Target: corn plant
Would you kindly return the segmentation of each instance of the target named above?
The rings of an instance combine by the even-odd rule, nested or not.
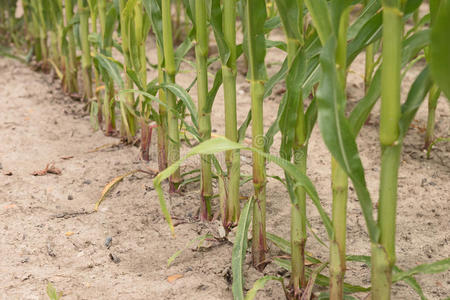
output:
[[[82,53],[81,58],[82,76],[83,80],[83,97],[89,101],[93,98],[92,79],[92,62],[90,50],[89,33],[89,9],[87,4],[87,0],[77,0],[77,9],[80,20],[80,33],[81,49]]]
[[[264,83],[267,79],[265,64],[265,57],[266,53],[264,33],[264,23],[266,19],[266,10],[265,1],[259,0],[247,0],[245,3],[245,47],[245,51],[248,62],[248,79],[250,83],[252,118],[252,146],[260,151],[264,151],[263,105],[264,92]],[[264,268],[265,254],[267,250],[266,231],[266,184],[265,161],[264,157],[258,153],[253,153],[253,174],[254,196],[255,205],[253,206],[252,239],[252,247],[253,265],[260,269]]]
[[[171,21],[170,0],[161,0],[163,44],[165,78],[165,82],[170,83],[175,83],[176,67],[175,63]],[[171,165],[180,159],[180,141],[178,129],[178,121],[176,113],[176,95],[171,91],[167,91],[165,95],[168,109],[167,113],[168,125],[168,135],[167,158],[168,165]],[[172,175],[169,180],[171,189],[171,191],[175,191],[177,188],[181,181],[180,171],[178,168]]]
[[[78,72],[77,63],[75,38],[73,30],[74,17],[73,12],[73,8],[74,0],[67,0],[64,2],[65,20],[65,28],[67,39],[63,38],[63,44],[65,40],[67,43],[66,47],[63,46],[63,50],[65,50],[65,81],[64,79],[66,93],[67,92],[71,94],[78,92],[78,81],[77,77]]]
[[[203,0],[195,0],[195,19],[196,41],[195,51],[197,68],[198,111],[199,121],[199,132],[201,140],[208,140],[211,136],[211,120],[210,116],[211,110],[208,106],[208,73],[207,66],[209,42],[207,23],[207,13],[206,2]],[[211,157],[207,155],[201,157],[201,190],[200,219],[207,220],[211,218],[211,199],[213,195],[212,186]]]
[[[108,7],[106,0],[99,0],[98,5],[101,34],[100,52],[107,57],[112,57],[112,44],[113,42],[112,35],[114,31],[114,27],[118,14],[114,5],[109,5]],[[116,129],[115,114],[115,98],[114,79],[106,72],[103,73],[103,81],[105,84],[105,89],[103,101],[103,117],[105,124],[105,135],[112,135]]]
[[[120,22],[120,27],[122,43],[121,42],[122,53],[124,57],[124,71],[126,75],[125,82],[125,89],[133,89],[133,83],[132,79],[128,74],[127,70],[132,68],[131,64],[131,60],[129,46],[129,35],[126,16],[124,14],[127,3],[128,2],[124,0],[119,0]],[[122,119],[121,128],[121,132],[122,138],[126,138],[128,142],[132,142],[137,130],[136,118],[132,113],[130,108],[134,107],[135,101],[133,93],[128,93],[124,95],[125,101],[120,101],[120,107]]]
[[[225,109],[225,135],[230,141],[238,142],[237,114],[236,109],[236,63],[238,55],[236,44],[236,1],[232,0],[223,2],[223,8],[220,8],[220,0],[213,0],[211,10],[211,21],[218,47],[221,61],[224,91]],[[223,199],[221,206],[222,221],[225,228],[229,228],[238,221],[240,213],[240,196],[239,192],[240,174],[240,155],[239,150],[227,152],[225,157],[227,170],[227,185],[225,183]]]
[[[281,1],[276,1],[278,7],[285,31],[287,43],[288,74],[286,80],[286,89],[287,91],[285,107],[280,122],[280,130],[282,134],[282,144],[280,150],[280,154],[284,159],[291,160],[292,152],[294,153],[294,163],[302,174],[306,174],[307,148],[307,129],[303,101],[303,90],[296,87],[298,81],[303,79],[305,73],[306,65],[304,45],[303,22],[303,1]],[[291,210],[291,264],[292,268],[291,277],[291,285],[294,290],[294,295],[300,295],[300,288],[306,287],[305,266],[306,220],[306,193],[303,187],[296,187],[293,192],[292,179],[286,176],[290,196],[292,201]]]

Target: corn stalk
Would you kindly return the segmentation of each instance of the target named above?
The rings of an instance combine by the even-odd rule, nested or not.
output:
[[[264,151],[265,147],[263,116],[264,83],[267,79],[265,64],[264,62],[266,53],[264,33],[264,23],[266,19],[266,8],[264,0],[247,0],[245,3],[245,50],[248,63],[248,79],[250,83],[252,118],[252,146],[260,151]],[[252,232],[252,248],[253,264],[257,269],[262,270],[265,266],[265,254],[267,250],[266,231],[266,185],[265,158],[259,152],[253,153],[253,175],[254,197]]]

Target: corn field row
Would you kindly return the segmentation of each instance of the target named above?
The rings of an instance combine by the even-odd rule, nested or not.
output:
[[[318,299],[356,299],[350,294],[365,292],[374,300],[391,298],[392,284],[403,280],[425,300],[423,292],[414,274],[444,272],[450,268],[450,258],[401,271],[396,265],[396,218],[398,175],[404,139],[419,107],[428,104],[428,119],[424,146],[429,152],[434,144],[448,139],[434,136],[436,106],[441,95],[450,99],[450,0],[109,0],[2,0],[0,6],[0,54],[17,58],[44,72],[53,72],[60,80],[64,92],[85,102],[95,125],[107,135],[119,135],[122,140],[130,144],[138,140],[142,159],[148,162],[152,132],[156,127],[159,172],[154,181],[162,211],[171,231],[175,232],[162,183],[168,181],[169,193],[177,193],[185,178],[179,168],[188,157],[200,155],[199,220],[209,222],[217,213],[226,232],[237,232],[232,254],[233,294],[235,299],[253,299],[268,280],[280,281],[288,299],[313,299],[313,287],[322,291]],[[283,182],[290,200],[290,241],[266,232],[267,175],[267,163],[277,164],[284,172]],[[320,196],[308,175],[308,146],[314,126],[318,126],[331,160],[332,208],[330,215],[322,206]],[[379,118],[380,178],[378,195],[370,194],[356,139],[369,117]],[[347,205],[350,181],[356,193],[371,245],[371,256],[349,255],[346,251]],[[268,240],[278,246],[289,258],[276,258],[274,262],[289,271],[289,283],[285,285],[283,277],[262,276],[248,292],[244,290],[243,270],[247,247],[251,248],[253,266],[261,272],[270,261],[267,255]],[[328,236],[329,259],[323,262],[308,253],[308,220],[307,201],[313,201]],[[364,95],[351,110],[347,105],[348,76],[351,65],[360,54],[365,56]],[[251,98],[251,108],[244,123],[238,124],[237,61],[244,61]],[[354,261],[366,263],[371,268],[371,285],[364,287],[347,284],[345,280],[346,264]],[[276,84],[283,84],[286,91],[279,105],[277,117],[268,130],[264,130],[264,103]],[[241,151],[252,152],[252,180],[254,191],[250,199],[242,202],[240,190],[242,184]],[[211,114],[219,88],[224,91],[225,136],[212,137],[214,125]],[[266,51],[274,46],[285,53],[284,61],[275,74],[268,77]],[[176,83],[181,63],[188,62],[197,71],[190,87]],[[421,69],[408,91],[401,90],[403,78],[412,67]],[[152,64],[146,54],[149,38],[155,41],[157,64]],[[277,134],[282,138],[277,157],[269,153]],[[281,28],[286,36],[283,42],[271,40],[271,32]],[[184,158],[179,153],[184,139],[194,144]],[[251,131],[252,143],[248,147],[243,142],[247,131]],[[221,211],[211,210],[217,193]],[[157,70],[157,78],[148,78],[148,68]],[[220,68],[212,74],[210,66],[220,61]],[[188,54],[193,49],[195,60],[189,60]],[[216,155],[223,152],[226,156],[223,162]],[[196,88],[196,100],[189,92]],[[379,100],[381,109],[372,110]],[[212,86],[207,79],[212,76],[214,80]],[[16,51],[4,50],[13,45]]]

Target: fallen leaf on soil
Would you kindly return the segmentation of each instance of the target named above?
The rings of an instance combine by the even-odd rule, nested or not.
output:
[[[32,173],[33,176],[43,176],[48,174],[52,174],[59,175],[61,174],[61,170],[55,167],[53,163],[49,163],[51,164],[47,164],[47,165],[43,170],[39,170]]]
[[[74,232],[69,231],[64,234],[68,237],[74,234]]]
[[[168,276],[167,281],[170,283],[174,282],[174,281],[183,277],[183,275],[181,274],[176,274],[174,275]]]
[[[101,194],[100,198],[95,205],[95,206],[94,210],[97,211],[99,206],[106,196],[107,194],[112,188],[126,177],[133,174],[140,172],[153,176],[155,175],[155,171],[157,175],[157,171],[153,170],[150,169],[150,171],[139,169],[137,169],[116,177],[111,180],[104,188]]]

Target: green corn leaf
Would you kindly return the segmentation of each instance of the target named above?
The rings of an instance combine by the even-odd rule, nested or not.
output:
[[[322,271],[328,264],[328,262],[325,262],[321,264],[310,274],[309,279],[307,285],[304,290],[302,296],[303,299],[311,299],[312,291],[315,284],[316,280],[318,276]]]
[[[411,14],[419,8],[423,1],[424,0],[407,0],[405,5],[404,8],[404,14],[406,15]]]
[[[291,247],[290,242],[274,234],[267,232],[266,235],[267,239],[268,239],[274,243],[278,248],[284,252],[290,255],[291,253]],[[307,253],[305,253],[306,259],[312,263],[315,264],[319,264],[322,262],[316,258],[313,257]]]
[[[286,103],[280,119],[280,123],[279,125],[282,136],[280,151],[285,157],[285,159],[290,160],[294,140],[298,108],[300,104],[301,90],[297,88],[300,82],[301,84],[304,80],[306,69],[306,58],[303,51],[301,50],[297,52],[297,53],[293,61],[286,78],[286,88],[287,92],[286,99]]]
[[[155,189],[158,191],[160,202],[166,206],[162,189],[160,185],[162,181],[170,176],[185,160],[194,155],[207,154],[214,154],[229,150],[246,150],[253,151],[264,157],[268,161],[275,163],[285,171],[294,180],[296,185],[302,186],[311,198],[319,213],[325,226],[329,237],[333,235],[333,230],[330,219],[321,204],[316,190],[310,179],[305,175],[298,172],[296,167],[291,163],[283,159],[258,150],[254,148],[248,147],[231,141],[223,137],[217,137],[203,142],[190,150],[185,156],[163,171],[159,173],[154,180]],[[173,230],[170,215],[166,219]],[[162,211],[167,215],[168,215],[168,211]]]
[[[265,84],[265,88],[264,97],[265,98],[269,97],[272,93],[273,87],[282,80],[284,79],[288,71],[288,64],[287,57],[283,62],[283,63],[280,69],[271,77],[269,79]]]
[[[282,115],[282,113],[286,104],[286,94],[284,94],[278,108],[277,116],[276,118],[267,131],[265,135],[265,138],[264,151],[268,153],[270,152],[270,149],[273,144],[274,140],[274,136],[278,133],[280,129],[279,126],[279,122]]]
[[[255,281],[255,282],[253,286],[247,293],[244,299],[245,300],[253,300],[256,296],[257,292],[264,287],[266,283],[272,280],[280,282],[283,286],[284,289],[284,281],[283,277],[273,276],[271,276],[267,275],[262,277]]]
[[[218,91],[223,82],[222,73],[222,69],[219,69],[216,74],[215,77],[213,84],[213,85],[208,93],[207,102],[207,106],[205,109],[206,112],[211,112],[214,101],[216,97]]]
[[[377,0],[370,0],[364,7],[363,9],[357,18],[349,27],[347,33],[347,39],[349,40],[353,40],[360,31],[363,26],[379,11],[381,7],[381,1]]]
[[[370,18],[367,22],[357,33],[353,40],[348,44],[347,51],[347,66],[349,66],[361,51],[368,46],[368,45],[381,38],[382,20],[382,12],[376,14]]]
[[[431,87],[432,83],[429,73],[429,69],[427,66],[418,76],[415,81],[414,81],[408,94],[407,100],[405,102],[401,107],[402,113],[399,126],[400,128],[400,139],[404,138],[413,119],[417,112],[417,111],[424,100],[428,92]]]
[[[275,16],[266,20],[266,21],[264,24],[264,33],[267,34],[271,32],[275,29],[281,26],[281,21],[280,16]]]
[[[182,101],[189,111],[191,118],[192,122],[197,129],[198,127],[198,115],[197,110],[192,98],[191,97],[186,91],[186,90],[177,84],[173,83],[164,83],[160,85],[160,87],[168,90],[171,92],[178,98]]]
[[[314,25],[318,33],[321,43],[324,45],[328,39],[329,36],[333,34],[332,23],[331,17],[329,13],[328,4],[326,0],[305,0],[305,4],[310,12]]]
[[[300,45],[303,41],[302,32],[301,34],[302,26],[302,16],[298,15],[300,10],[298,6],[298,1],[288,0],[276,0],[276,4],[283,24],[284,29],[288,38],[297,40]]]
[[[247,114],[246,118],[239,128],[238,131],[238,140],[240,144],[244,139],[246,134],[246,131],[248,128],[252,118],[252,114],[250,109]]]
[[[110,79],[111,78],[119,87],[123,88],[124,87],[124,83],[120,73],[119,67],[117,62],[111,58],[104,56],[103,54],[97,53],[94,59],[96,62]]]
[[[108,10],[106,16],[105,28],[105,32],[103,34],[103,46],[105,49],[111,47],[113,43],[113,36],[116,20],[117,22],[118,14],[116,8],[112,5]]]
[[[180,67],[181,63],[186,55],[189,51],[194,45],[194,39],[190,37],[193,36],[194,31],[192,30],[187,38],[185,38],[183,42],[178,46],[174,53],[174,55],[176,70],[178,71]]]
[[[430,44],[430,30],[426,29],[417,32],[407,39],[402,43],[402,67],[408,63],[417,56],[420,51]]]
[[[265,0],[247,0],[245,3],[245,8],[247,16],[245,19],[245,33],[244,51],[246,54],[248,60],[249,66],[247,77],[249,80],[262,81],[267,81],[267,74],[265,64],[266,49],[265,45],[264,24],[267,16],[266,9]],[[250,13],[252,17],[247,17]]]
[[[228,61],[230,57],[230,51],[226,43],[225,38],[223,31],[222,16],[222,12],[220,2],[220,0],[212,0],[211,7],[211,21],[210,19],[211,24],[214,34],[221,60],[223,65],[227,65]]]
[[[365,292],[370,291],[370,288],[368,288],[356,285],[349,284],[344,282],[343,286],[345,294],[346,293],[350,293]],[[286,270],[291,271],[291,264],[290,260],[279,258],[275,257],[277,258],[274,258],[273,262],[280,267]],[[316,285],[323,287],[327,287],[328,289],[330,282],[329,277],[326,276],[321,274],[318,274],[316,280]],[[305,271],[307,277],[309,278],[311,275],[312,271],[310,268],[306,268]]]
[[[143,4],[146,12],[150,19],[152,26],[152,28],[156,38],[156,41],[161,50],[163,51],[163,42],[162,23],[161,0],[143,0]]]
[[[180,255],[186,250],[190,247],[195,244],[200,245],[204,240],[209,238],[213,238],[213,236],[212,235],[208,233],[209,234],[202,235],[195,238],[190,241],[181,249],[177,251],[168,259],[167,263],[167,267],[168,267],[174,262],[176,258]]]
[[[349,122],[355,136],[357,136],[360,130],[366,121],[373,107],[379,98],[381,94],[381,71],[382,70],[378,69],[373,78],[369,88],[366,94],[358,103],[354,108],[351,113],[349,117]]]
[[[436,7],[432,5],[432,17],[434,13],[436,18],[432,18],[431,41],[430,53],[431,55],[430,62],[432,75],[434,80],[439,86],[449,100],[450,98],[450,43],[448,42],[450,23],[450,0],[440,0],[440,4]]]
[[[244,284],[243,267],[245,262],[245,258],[247,249],[248,239],[248,232],[251,219],[254,202],[253,196],[245,205],[241,213],[237,229],[236,237],[232,252],[232,271],[233,277],[232,290],[234,299],[240,300],[244,300]]]
[[[422,300],[426,300],[426,298],[421,287],[413,276],[408,276],[401,279],[406,283],[419,295]],[[370,269],[371,266],[371,258],[370,256],[360,255],[346,255],[346,260],[350,262],[358,262],[366,264]],[[393,270],[394,274],[403,272],[400,268],[394,265]]]
[[[321,82],[317,91],[319,113],[318,118],[320,131],[327,147],[333,156],[351,179],[353,183],[364,215],[371,240],[376,242],[379,234],[377,226],[373,216],[372,202],[366,184],[363,166],[359,156],[355,138],[351,127],[345,116],[344,111],[345,98],[344,91],[340,88],[336,70],[335,55],[336,39],[331,36],[324,47],[321,57],[321,63],[323,71]]]
[[[434,274],[444,272],[450,269],[450,258],[447,258],[442,260],[431,263],[426,264],[422,264],[413,268],[412,269],[394,274],[392,280],[393,282],[397,282],[407,277],[418,274]]]

